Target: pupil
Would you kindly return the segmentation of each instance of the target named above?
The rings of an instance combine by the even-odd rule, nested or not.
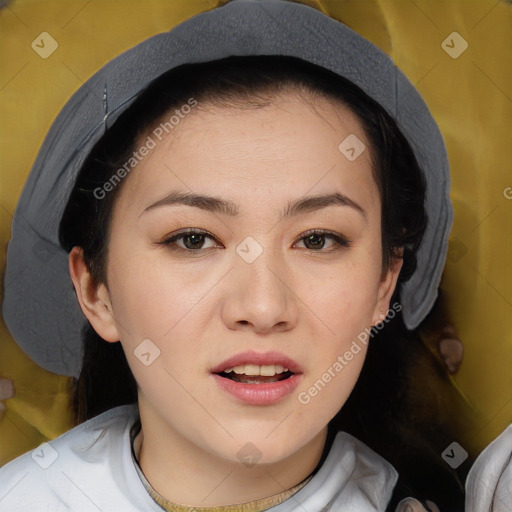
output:
[[[204,235],[200,234],[189,234],[184,237],[184,242],[185,246],[189,249],[195,249],[200,248],[200,247],[204,242]]]
[[[325,240],[323,239],[323,235],[315,234],[313,234],[306,237],[306,247],[308,244],[313,245],[313,248],[321,248],[324,246]]]

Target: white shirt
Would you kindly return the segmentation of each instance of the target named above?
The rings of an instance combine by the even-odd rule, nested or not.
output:
[[[138,474],[136,463],[133,457],[130,435],[131,428],[138,419],[137,405],[125,405],[110,410],[76,427],[53,440],[19,457],[0,468],[0,512],[66,512],[116,512],[163,511],[146,489]],[[386,461],[363,443],[346,433],[340,432],[336,436],[328,455],[321,467],[308,483],[290,498],[269,510],[273,512],[289,512],[300,510],[311,512],[369,512],[384,511],[390,499],[398,477],[396,470]],[[506,501],[512,494],[512,466],[509,459],[512,449],[512,426],[483,452],[472,469],[468,479],[470,487],[468,512],[510,512],[510,508],[495,503],[493,508],[489,508],[493,498],[481,493],[480,488],[494,486]],[[504,475],[509,481],[500,481]],[[494,457],[497,449],[500,457]]]

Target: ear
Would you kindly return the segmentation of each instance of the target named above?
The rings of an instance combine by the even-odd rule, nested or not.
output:
[[[79,303],[83,313],[89,321],[95,331],[105,340],[109,342],[116,342],[120,340],[119,334],[114,317],[109,291],[105,284],[100,284],[93,278],[87,265],[84,260],[83,251],[80,247],[74,247],[69,255],[69,269]]]
[[[372,319],[372,326],[378,324],[383,321],[386,316],[390,306],[390,302],[396,287],[399,274],[403,264],[402,251],[400,250],[399,257],[394,257],[389,267],[382,275],[378,290],[378,296]]]

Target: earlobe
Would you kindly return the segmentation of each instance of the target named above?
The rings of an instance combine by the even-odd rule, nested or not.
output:
[[[84,260],[83,251],[80,247],[73,247],[69,255],[69,269],[77,297],[82,311],[96,332],[104,339],[109,342],[116,342],[120,339],[114,316],[109,293],[107,287],[102,283],[98,283],[91,274],[90,270]]]
[[[386,316],[390,306],[390,302],[396,287],[397,282],[403,263],[402,257],[394,258],[389,268],[382,277],[379,286],[378,297],[372,320],[372,325],[375,325],[383,321]]]

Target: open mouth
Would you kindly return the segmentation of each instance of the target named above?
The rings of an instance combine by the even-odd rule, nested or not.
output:
[[[301,381],[303,371],[300,365],[286,355],[276,352],[259,353],[255,351],[247,351],[231,357],[211,369],[213,380],[222,391],[234,397],[237,403],[254,406],[269,406],[279,402],[292,394]]]
[[[216,373],[221,377],[237,382],[247,384],[257,384],[272,383],[282,381],[288,379],[294,375],[289,369],[280,365],[261,365],[263,366],[249,364],[226,368],[224,371]]]

